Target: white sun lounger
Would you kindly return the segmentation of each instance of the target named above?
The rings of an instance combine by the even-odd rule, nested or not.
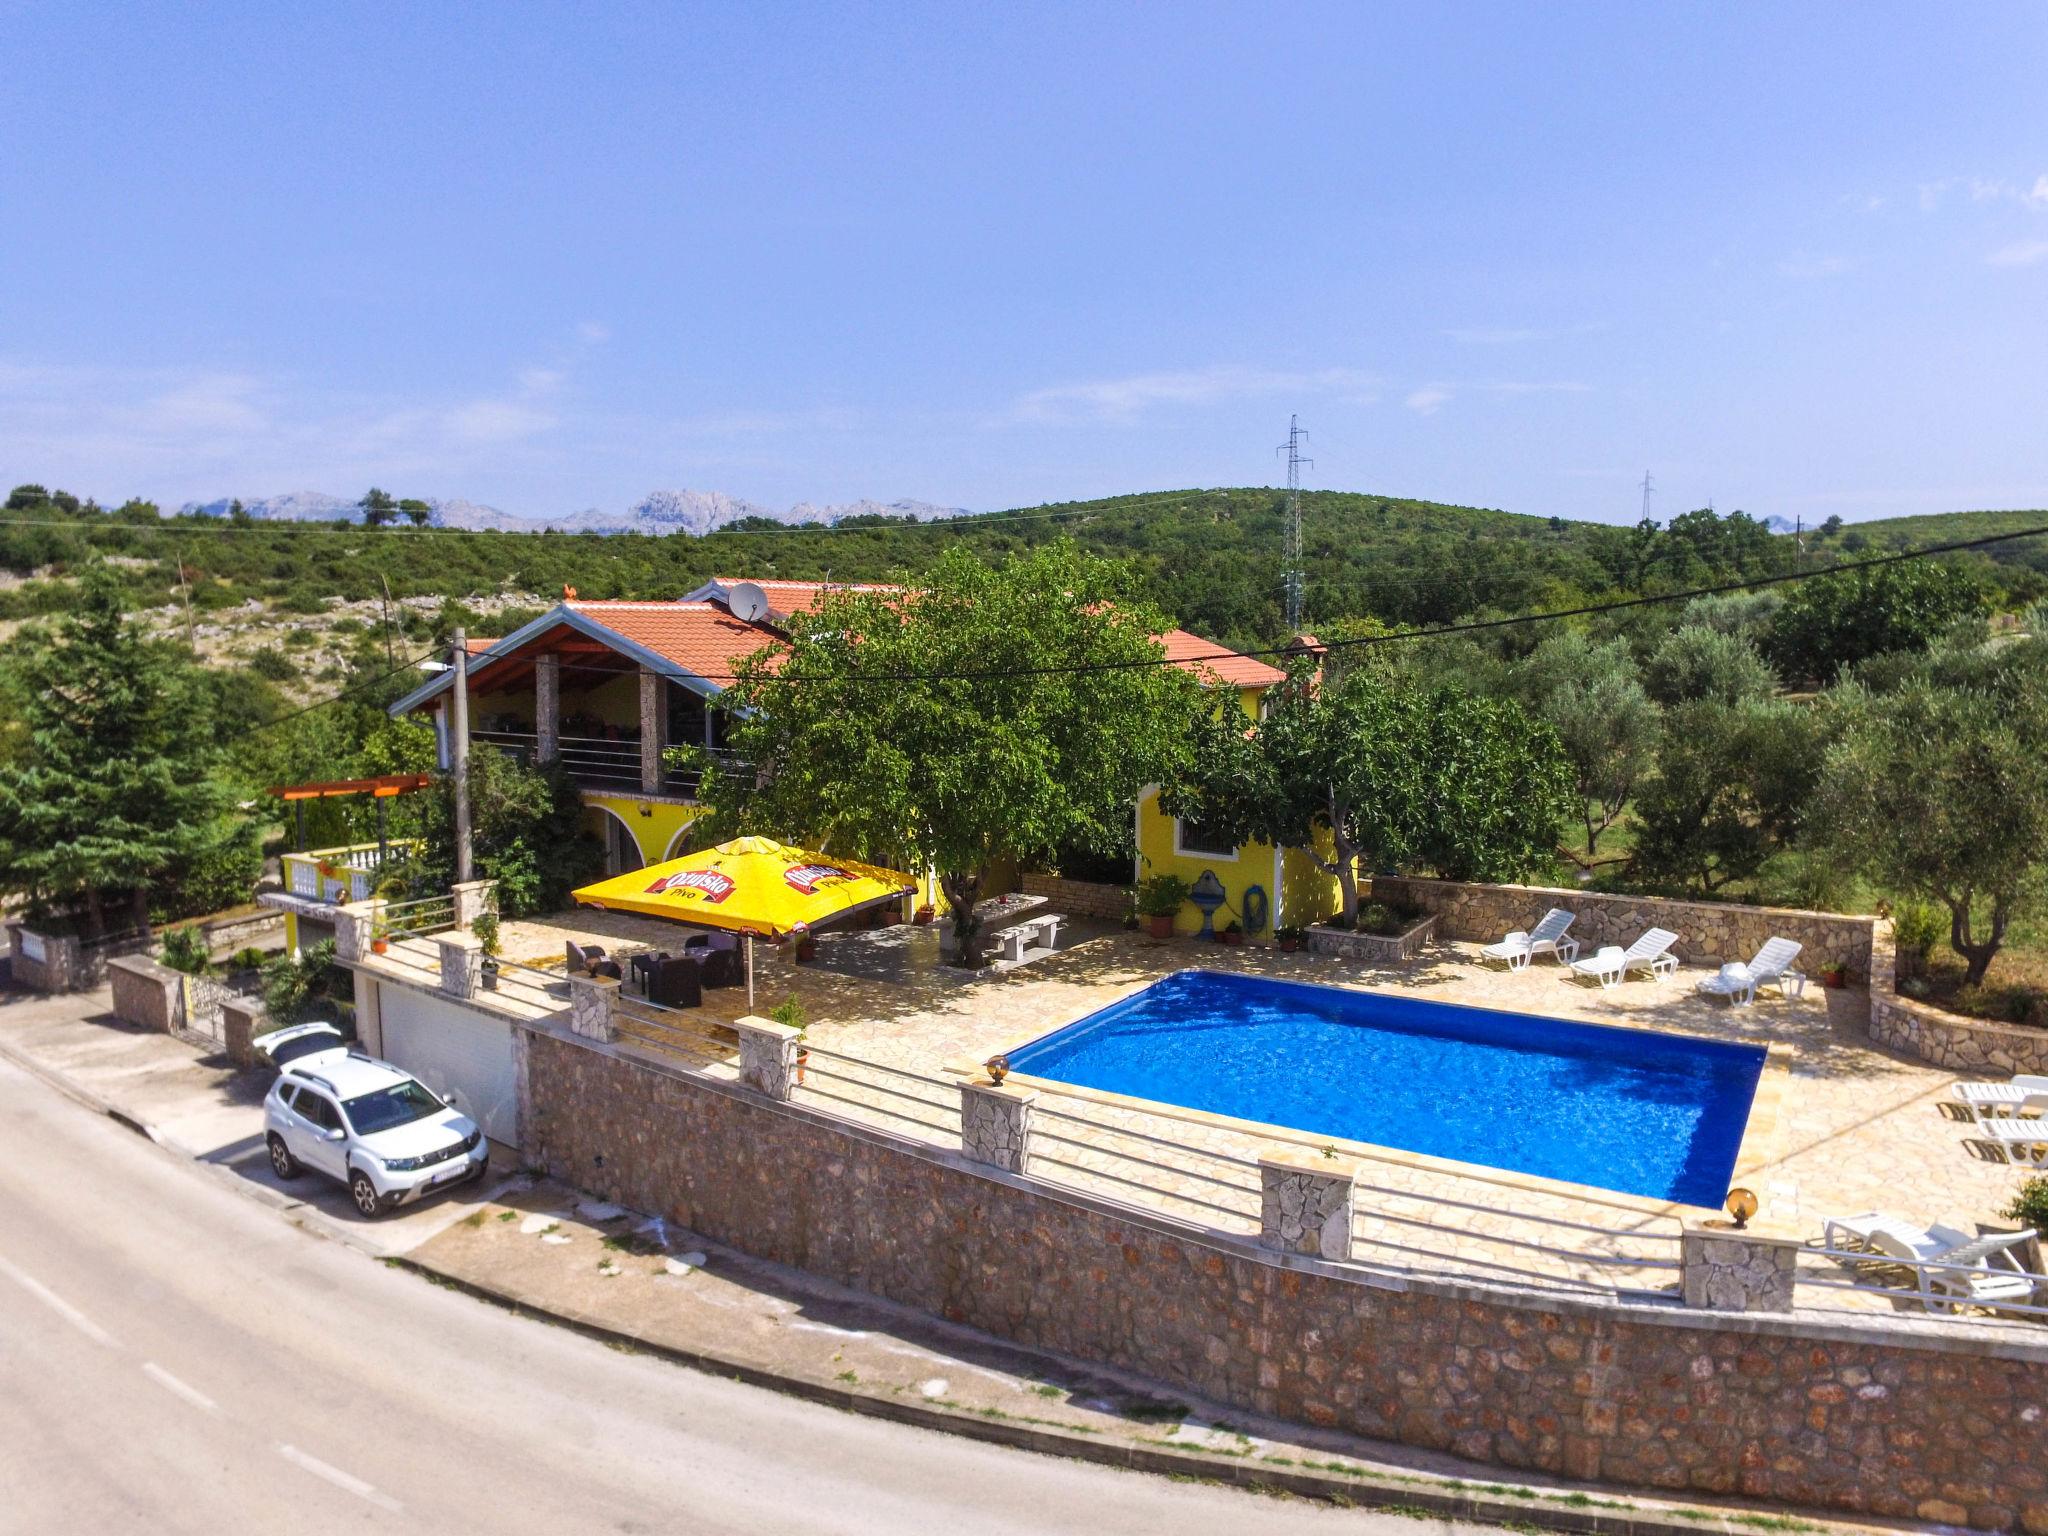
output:
[[[1675,933],[1659,928],[1650,928],[1625,950],[1618,946],[1606,946],[1589,959],[1572,960],[1571,969],[1578,975],[1597,978],[1604,988],[1618,985],[1633,968],[1649,969],[1654,977],[1676,972],[1678,961],[1668,950],[1678,937]]]
[[[1748,963],[1736,962],[1723,965],[1719,971],[1700,980],[1696,989],[1704,993],[1729,997],[1734,1006],[1745,1006],[1753,1004],[1757,988],[1775,983],[1783,996],[1787,991],[1794,997],[1802,996],[1806,977],[1790,965],[1801,951],[1802,945],[1788,939],[1773,936]]]
[[[1498,943],[1485,946],[1480,953],[1486,958],[1505,961],[1511,971],[1525,969],[1537,953],[1550,952],[1567,964],[1576,958],[1579,947],[1577,941],[1564,936],[1574,920],[1574,914],[1559,908],[1551,908],[1533,929],[1511,931]]]
[[[2012,1251],[2035,1235],[2025,1231],[1977,1238],[1940,1224],[1923,1230],[1904,1220],[1877,1212],[1826,1221],[1822,1246],[1838,1253],[1866,1253],[1874,1258],[1895,1260],[1913,1267],[1923,1304],[1930,1310],[1949,1310],[1960,1304],[1995,1306],[2002,1303],[2028,1304],[2040,1279],[2024,1270]]]
[[[2048,1119],[2005,1115],[1986,1118],[1979,1121],[1974,1139],[1986,1143],[2012,1162],[2048,1169]]]
[[[2018,1074],[2006,1083],[1959,1081],[1952,1086],[1953,1097],[1976,1119],[1985,1119],[1995,1115],[2048,1115],[2048,1075]]]

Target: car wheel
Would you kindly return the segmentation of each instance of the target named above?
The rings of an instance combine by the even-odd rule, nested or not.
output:
[[[294,1179],[304,1170],[290,1151],[281,1135],[271,1131],[267,1137],[269,1159],[274,1172],[279,1179],[288,1181]]]
[[[383,1203],[374,1184],[366,1172],[359,1170],[352,1173],[349,1186],[351,1197],[360,1214],[366,1218],[374,1218],[382,1213]]]

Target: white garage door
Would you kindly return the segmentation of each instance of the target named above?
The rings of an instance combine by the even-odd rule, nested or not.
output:
[[[512,1025],[398,985],[383,987],[381,993],[383,1055],[439,1093],[453,1089],[459,1096],[459,1107],[477,1121],[492,1140],[516,1147],[519,1133]]]

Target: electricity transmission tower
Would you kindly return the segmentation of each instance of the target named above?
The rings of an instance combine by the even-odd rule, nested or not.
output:
[[[1276,454],[1286,454],[1288,468],[1288,489],[1285,570],[1285,592],[1286,624],[1290,636],[1298,635],[1302,629],[1305,581],[1300,496],[1300,471],[1303,465],[1313,466],[1314,460],[1300,455],[1300,447],[1308,434],[1298,426],[1298,415],[1291,415],[1288,442],[1275,448]]]
[[[1646,470],[1641,484],[1642,498],[1642,516],[1645,521],[1649,520],[1652,494],[1654,490],[1654,486],[1650,472]]]

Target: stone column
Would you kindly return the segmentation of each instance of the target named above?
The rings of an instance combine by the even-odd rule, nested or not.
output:
[[[369,957],[376,918],[381,904],[375,901],[349,902],[336,908],[333,916],[337,960],[358,961]]]
[[[1269,1151],[1259,1157],[1262,1191],[1260,1245],[1283,1252],[1337,1260],[1350,1258],[1355,1165],[1347,1160],[1302,1149],[1286,1148]]]
[[[1796,1260],[1803,1243],[1796,1234],[1756,1224],[1738,1230],[1728,1218],[1687,1222],[1681,1241],[1683,1298],[1686,1306],[1740,1312],[1790,1312],[1794,1309]]]
[[[560,656],[549,651],[535,658],[535,709],[536,757],[541,762],[553,761],[559,752],[560,708]]]
[[[593,1040],[608,1042],[617,1040],[620,981],[609,977],[570,977],[570,1025],[572,1032]]]
[[[791,1098],[795,1080],[797,1056],[802,1031],[762,1017],[749,1015],[736,1019],[732,1026],[740,1038],[740,1080],[771,1098],[785,1101]]]
[[[641,788],[646,793],[659,792],[662,781],[662,755],[666,742],[666,680],[659,674],[643,666],[639,674],[639,708],[641,759]]]
[[[458,928],[466,931],[472,927],[477,917],[490,910],[496,884],[496,880],[485,879],[456,883],[451,886],[455,924]]]
[[[483,956],[481,943],[472,933],[459,929],[435,935],[439,953],[442,991],[453,998],[471,998],[481,989]]]
[[[962,1149],[967,1158],[1019,1174],[1028,1170],[1033,1113],[1038,1091],[992,1082],[984,1075],[960,1080]]]
[[[270,1023],[262,1003],[246,998],[231,998],[223,1001],[221,1011],[224,1049],[231,1062],[238,1068],[248,1068],[257,1064],[253,1040],[268,1031]]]

